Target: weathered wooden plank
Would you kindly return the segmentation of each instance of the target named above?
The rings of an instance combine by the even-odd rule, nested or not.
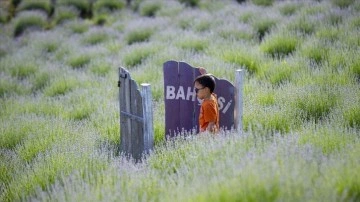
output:
[[[144,123],[137,122],[136,124],[137,130],[138,128],[137,137],[137,146],[138,144],[137,151],[137,159],[141,159],[142,156],[144,152]],[[135,103],[136,105],[136,112],[138,116],[142,116],[143,118],[143,105],[141,93],[139,88],[137,88],[136,94],[137,102]]]
[[[136,141],[137,132],[137,128],[135,124],[135,121],[131,121],[130,137],[130,140],[132,144],[131,150],[129,151],[134,159],[135,157],[136,159],[135,151],[137,146]],[[132,97],[134,96],[134,90],[132,89],[136,88],[133,83],[134,82],[130,82],[129,92],[130,94],[130,102],[129,104],[130,108],[129,113],[132,114],[137,115],[133,112],[135,112],[134,106],[134,102],[136,102],[136,98]]]
[[[130,102],[131,104],[129,88],[130,90],[130,75],[124,68],[120,68],[119,72],[120,90],[120,110],[124,112],[130,112]],[[130,119],[126,116],[125,116],[120,113],[121,126],[120,127],[121,133],[120,150],[128,156],[131,152],[132,145],[131,138],[131,119]]]
[[[132,119],[131,124],[131,134],[132,148],[132,152],[133,158],[137,160],[141,158],[143,147],[141,143],[142,142],[142,138],[143,130],[142,132],[143,124],[144,123],[140,123]],[[142,102],[140,93],[137,85],[133,80],[131,83],[130,95],[131,97],[131,109],[130,113],[137,116],[143,116],[142,113]]]
[[[123,115],[121,115],[121,111],[126,111],[126,102],[125,97],[126,91],[125,93],[126,87],[125,89],[126,85],[125,81],[126,77],[126,73],[124,69],[120,68],[119,69],[119,97],[120,115],[120,148],[121,152],[125,152],[126,150],[126,138],[125,136],[127,128],[125,127],[127,126],[126,121],[126,117],[125,119]]]
[[[143,112],[143,116],[145,121],[144,122],[143,130],[144,132],[143,139],[144,137],[144,152],[149,153],[153,148],[154,143],[153,124],[153,112],[151,88],[150,84],[141,84],[142,87],[141,92],[142,96]]]

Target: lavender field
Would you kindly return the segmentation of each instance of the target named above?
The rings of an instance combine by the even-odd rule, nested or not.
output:
[[[231,0],[132,0],[129,6],[122,0],[0,0],[0,201],[330,201],[360,201],[360,0],[298,0],[294,1],[256,0],[239,1]],[[245,68],[243,135],[233,131],[222,132],[218,135],[206,134],[180,137],[168,142],[164,137],[164,97],[162,64],[169,60],[184,61],[193,66],[201,66],[218,77],[234,82],[235,69]],[[126,67],[137,83],[151,83],[154,108],[155,149],[140,163],[135,163],[118,153],[120,137],[117,74],[119,66]]]

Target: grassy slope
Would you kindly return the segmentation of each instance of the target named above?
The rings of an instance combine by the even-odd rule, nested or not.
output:
[[[209,2],[201,1],[199,8],[188,8],[175,1],[146,1],[140,4],[137,12],[127,9],[94,16],[93,20],[74,19],[55,26],[51,30],[30,32],[13,39],[12,35],[21,16],[0,27],[0,201],[7,201],[23,199],[81,201],[214,201],[360,201],[360,143],[359,139],[360,121],[360,70],[359,55],[360,3],[353,1],[332,1],[277,2],[265,7],[248,3],[239,5],[235,1]],[[245,134],[240,137],[233,132],[215,137],[207,135],[163,142],[164,118],[162,63],[168,60],[181,60],[195,66],[203,66],[219,77],[234,81],[234,71],[244,65],[247,71],[245,85],[244,112]],[[135,164],[124,159],[116,153],[119,137],[117,91],[117,70],[118,66],[126,66],[137,82],[151,82],[155,104],[156,149],[142,164]],[[42,24],[43,13],[22,11],[27,15],[39,16]],[[106,16],[104,26],[94,26],[95,21]],[[53,27],[52,21],[48,20],[46,27]],[[150,13],[156,17],[146,17]]]

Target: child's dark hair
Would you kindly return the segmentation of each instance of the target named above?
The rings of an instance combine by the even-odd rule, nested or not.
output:
[[[214,93],[213,92],[215,88],[216,84],[214,77],[210,74],[205,74],[198,76],[194,81],[194,83],[197,82],[202,85],[202,86],[207,87],[210,89],[210,93]]]

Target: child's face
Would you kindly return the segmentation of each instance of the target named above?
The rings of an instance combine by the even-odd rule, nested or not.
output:
[[[208,95],[208,88],[205,87],[196,81],[194,85],[195,89],[196,92],[197,90],[197,93],[196,94],[199,99],[203,99],[207,97]]]

